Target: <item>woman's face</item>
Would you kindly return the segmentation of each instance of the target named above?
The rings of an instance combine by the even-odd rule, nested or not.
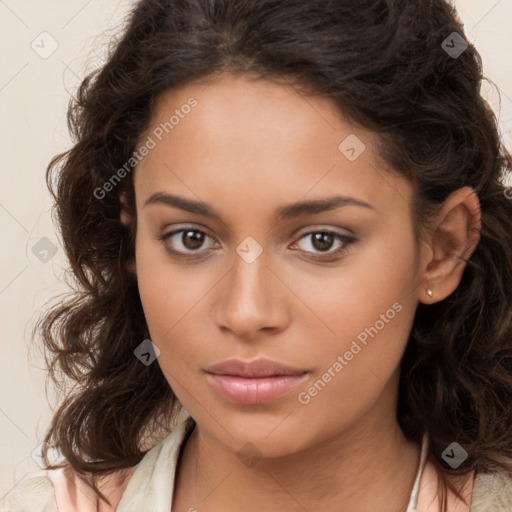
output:
[[[386,171],[375,155],[376,142],[371,133],[347,122],[328,99],[304,96],[294,88],[265,81],[251,82],[241,77],[226,76],[210,84],[191,84],[164,94],[155,108],[150,127],[142,140],[147,150],[134,175],[137,214],[136,269],[141,299],[153,343],[161,350],[157,362],[181,403],[197,422],[199,428],[236,452],[251,442],[259,452],[269,456],[296,452],[348,432],[375,432],[395,423],[399,361],[405,348],[418,300],[420,257],[414,240],[411,184]],[[276,377],[275,367],[263,368],[260,377],[227,375],[251,369],[243,365],[263,358],[290,367],[293,375]],[[235,359],[241,364],[212,376],[213,366]]]

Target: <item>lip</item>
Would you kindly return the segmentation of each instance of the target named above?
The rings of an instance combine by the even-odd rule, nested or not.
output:
[[[226,375],[250,378],[295,375],[300,375],[306,373],[306,370],[294,368],[269,359],[260,358],[252,361],[245,361],[237,359],[228,360],[214,365],[205,370],[208,373],[219,375]]]
[[[286,394],[303,382],[307,375],[308,371],[290,367],[272,360],[264,359],[260,359],[248,362],[237,360],[230,360],[212,366],[205,371],[209,382],[218,393],[230,401],[237,404],[262,404],[274,401]]]

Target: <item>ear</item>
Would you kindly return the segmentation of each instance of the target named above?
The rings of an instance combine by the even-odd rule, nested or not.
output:
[[[132,216],[128,213],[127,200],[126,194],[125,192],[121,192],[119,196],[119,200],[121,205],[120,220],[123,225],[127,227],[131,224],[132,220]]]
[[[126,193],[122,191],[119,196],[119,200],[121,205],[120,214],[120,220],[121,224],[128,228],[131,225],[132,221],[132,215],[128,212]],[[136,277],[136,264],[135,259],[125,262],[125,267],[128,272]]]
[[[429,240],[424,248],[424,257],[422,266],[423,276],[423,284],[419,290],[419,301],[427,304],[443,300],[447,297],[456,289],[460,282],[467,262],[475,250],[480,240],[481,220],[480,204],[476,194],[471,187],[463,187],[451,193],[444,202],[435,219],[433,226],[430,230]],[[432,296],[427,293],[427,289],[431,290]]]

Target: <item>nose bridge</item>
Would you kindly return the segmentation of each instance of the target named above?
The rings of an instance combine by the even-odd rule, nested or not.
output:
[[[243,241],[237,248],[233,264],[233,268],[230,279],[230,286],[229,295],[236,304],[246,305],[255,308],[261,308],[265,303],[270,303],[270,297],[267,297],[269,291],[268,282],[270,272],[267,267],[268,262],[267,254],[260,251],[249,243]]]
[[[267,266],[269,262],[267,254],[260,245],[256,245],[255,240],[245,240],[236,249],[233,261],[233,266],[226,279],[222,296],[217,305],[217,325],[226,327],[238,334],[247,334],[251,331],[255,331],[265,327],[275,327],[277,323],[277,308],[282,307],[282,301],[277,300],[275,284],[275,277]]]

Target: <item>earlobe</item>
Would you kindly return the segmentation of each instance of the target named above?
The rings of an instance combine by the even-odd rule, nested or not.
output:
[[[126,262],[125,264],[125,268],[128,272],[129,273],[135,277],[137,276],[137,272],[135,260],[133,259],[131,260]]]
[[[120,219],[121,223],[125,226],[129,226],[131,224],[132,218],[128,211],[127,201],[126,194],[125,192],[121,192],[119,196],[120,206],[121,204],[120,213]]]
[[[121,206],[120,211],[120,221],[123,226],[129,227],[132,222],[132,216],[128,212],[126,193],[122,192],[119,197],[120,202]],[[132,260],[125,262],[124,266],[128,273],[136,277],[137,276],[136,263],[134,258]]]
[[[120,213],[120,219],[121,223],[125,226],[129,226],[131,222],[131,218],[124,208],[122,209]]]
[[[420,302],[428,304],[442,300],[449,296],[458,286],[462,278],[467,262],[475,250],[480,239],[481,221],[481,213],[479,201],[475,192],[469,187],[463,187],[451,193],[445,201],[436,217],[433,233],[430,240],[429,261],[426,262],[424,273],[425,286],[420,288]]]

